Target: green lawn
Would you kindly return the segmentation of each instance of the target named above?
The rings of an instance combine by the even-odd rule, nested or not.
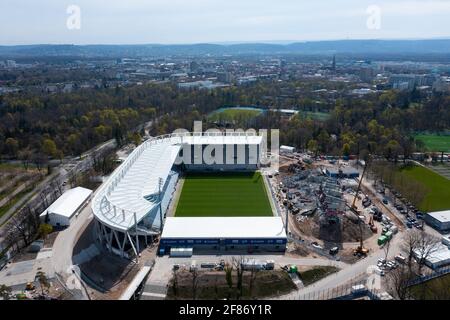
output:
[[[408,166],[401,170],[403,173],[422,184],[429,190],[421,204],[419,205],[419,209],[425,211],[437,211],[441,210],[450,209],[450,180],[426,168],[419,166]]]
[[[443,276],[435,278],[426,282],[414,286],[410,288],[411,295],[416,299],[421,300],[450,300],[450,274],[448,274]]]
[[[208,217],[239,216],[272,216],[272,212],[262,175],[256,171],[249,173],[190,173],[186,176],[181,195],[176,210],[175,216],[180,217],[197,217],[201,216]]]
[[[236,122],[248,121],[260,115],[264,111],[260,110],[243,109],[237,108],[230,108],[226,109],[220,109],[214,112],[207,118],[211,121],[226,121],[233,122],[238,121]]]
[[[322,121],[326,121],[331,117],[330,113],[322,112],[303,111],[301,111],[300,114],[301,117],[305,118],[309,118],[313,120]]]
[[[417,134],[419,135],[415,135],[415,139],[422,141],[427,149],[427,150],[431,151],[440,152],[444,151],[445,152],[450,152],[450,135],[425,134]]]

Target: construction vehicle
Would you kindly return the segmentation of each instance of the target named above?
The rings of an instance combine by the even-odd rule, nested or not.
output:
[[[371,216],[369,221],[369,225],[371,230],[373,233],[377,233],[378,230],[374,223],[374,219],[373,216]]]

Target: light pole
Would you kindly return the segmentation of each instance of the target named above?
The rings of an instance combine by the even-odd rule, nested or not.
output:
[[[160,230],[162,234],[163,226],[162,207],[162,199],[161,190],[163,182],[163,179],[161,177],[158,179],[159,195],[159,204],[160,222]]]

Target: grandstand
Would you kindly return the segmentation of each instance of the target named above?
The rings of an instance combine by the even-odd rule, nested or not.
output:
[[[152,242],[154,237],[161,234],[164,224],[164,216],[171,199],[179,174],[183,170],[210,170],[219,171],[255,170],[259,168],[264,151],[262,147],[262,136],[242,132],[230,133],[210,132],[212,133],[182,133],[159,136],[149,139],[134,150],[124,162],[120,165],[100,188],[95,195],[92,204],[95,221],[96,239],[111,252],[127,258],[138,256],[141,248]],[[204,157],[205,153],[211,157]]]

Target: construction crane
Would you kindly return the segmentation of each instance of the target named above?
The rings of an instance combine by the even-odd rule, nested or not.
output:
[[[356,205],[356,199],[360,191],[363,178],[364,178],[365,174],[370,163],[370,154],[366,162],[360,179],[358,185],[350,210],[357,215],[358,219],[358,224],[360,231],[360,244],[354,251],[355,254],[362,255],[367,255],[367,254],[369,250],[364,247],[363,232],[362,225],[361,227],[362,222],[359,218],[360,213],[357,208]],[[371,226],[371,230],[373,231],[373,226]]]
[[[351,208],[354,213],[358,214],[357,208],[355,204],[356,203],[356,199],[359,193],[361,188],[361,184],[367,169],[369,165],[369,161],[366,161],[361,177],[359,181],[357,189],[353,200]]]

